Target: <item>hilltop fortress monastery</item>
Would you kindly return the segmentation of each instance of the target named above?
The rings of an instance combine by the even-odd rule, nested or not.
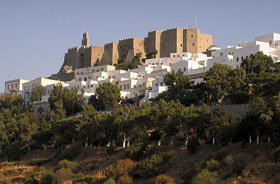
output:
[[[181,28],[174,28],[163,31],[159,30],[155,30],[148,32],[148,36],[144,39],[140,38],[128,38],[119,40],[119,42],[113,42],[105,44],[104,47],[94,46],[89,44],[89,38],[88,33],[83,33],[82,45],[80,48],[79,46],[72,48],[68,49],[67,53],[65,53],[64,62],[60,70],[60,72],[78,69],[78,68],[82,68],[91,67],[98,63],[99,65],[103,64],[114,65],[119,63],[117,62],[121,60],[123,61],[130,62],[137,53],[142,53],[141,59],[145,58],[146,54],[157,52],[156,58],[169,57],[171,53],[177,53],[186,52],[194,54],[204,52],[208,47],[212,45],[212,36],[207,34],[200,33],[200,30],[197,28],[189,28],[185,29]]]
[[[276,33],[256,37],[254,41],[248,42],[240,42],[235,46],[229,46],[223,49],[215,45],[212,45],[212,36],[200,33],[199,28],[191,28],[187,29],[177,28],[162,31],[156,30],[148,33],[148,37],[143,39],[135,38],[130,38],[121,40],[117,43],[107,43],[104,47],[90,46],[89,41],[88,33],[83,33],[82,46],[69,49],[65,55],[64,62],[59,72],[53,75],[49,78],[40,77],[32,80],[16,79],[5,82],[5,92],[21,96],[26,104],[34,105],[34,111],[40,114],[46,114],[50,111],[48,103],[48,99],[54,86],[60,83],[67,88],[82,91],[87,100],[95,93],[96,89],[106,82],[110,82],[116,85],[120,88],[120,96],[124,99],[129,98],[134,99],[141,104],[155,98],[161,93],[169,89],[164,82],[164,76],[168,73],[182,71],[191,78],[191,82],[195,85],[204,81],[205,74],[216,64],[224,64],[234,68],[240,67],[243,60],[258,52],[262,52],[266,55],[271,56],[274,63],[280,63],[280,34]],[[142,58],[145,62],[141,63],[138,68],[127,70],[118,70],[115,65],[120,61],[131,62],[134,56],[139,53],[142,53]],[[36,102],[32,102],[30,97],[34,88],[39,86],[44,86],[44,91],[41,101]],[[156,58],[145,57],[152,54]]]

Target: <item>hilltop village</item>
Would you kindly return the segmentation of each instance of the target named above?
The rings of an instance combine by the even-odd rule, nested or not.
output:
[[[63,64],[56,74],[31,80],[17,79],[5,82],[5,94],[0,95],[0,183],[65,184],[143,184],[179,184],[183,183],[198,184],[243,184],[280,183],[279,173],[280,169],[280,69],[279,61],[280,53],[280,34],[274,33],[257,37],[252,42],[240,42],[235,46],[220,47],[213,44],[211,35],[201,33],[198,28],[185,29],[175,28],[164,31],[155,30],[148,33],[148,37],[143,39],[129,38],[100,47],[90,45],[88,33],[84,33],[81,46],[68,49],[65,55]]]
[[[121,99],[136,99],[137,104],[141,104],[155,98],[168,89],[163,80],[165,75],[170,72],[174,72],[183,71],[184,75],[190,76],[192,84],[195,85],[202,83],[206,72],[216,64],[224,64],[234,68],[239,68],[243,60],[260,51],[267,55],[272,57],[273,62],[277,63],[280,56],[280,34],[274,33],[257,37],[251,42],[240,42],[235,46],[230,46],[222,49],[212,43],[212,36],[208,34],[202,34],[198,28],[176,28],[163,31],[157,30],[148,32],[148,36],[144,39],[136,38],[128,38],[120,40],[118,43],[114,42],[106,44],[102,47],[94,46],[90,45],[88,33],[84,33],[81,46],[77,46],[69,49],[65,54],[64,61],[58,73],[48,77],[42,77],[31,80],[20,79],[10,80],[5,82],[5,92],[14,94],[22,97],[25,103],[32,105],[30,98],[33,89],[39,86],[44,87],[44,92],[41,99],[33,104],[35,110],[40,110],[40,113],[46,114],[49,112],[48,101],[51,92],[55,85],[62,84],[64,88],[75,89],[79,89],[87,99],[94,95],[97,88],[106,82],[110,82],[116,85],[121,89]],[[139,61],[134,68],[123,68],[118,66],[124,63],[132,63],[137,60]]]

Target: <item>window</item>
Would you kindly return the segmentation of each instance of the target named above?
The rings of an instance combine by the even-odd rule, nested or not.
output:
[[[160,85],[163,86],[163,82],[160,82]]]
[[[120,85],[120,90],[122,90],[122,85]]]
[[[182,42],[181,44],[181,48],[183,46]]]
[[[221,51],[220,56],[223,56],[223,52],[222,53]]]
[[[193,37],[193,34],[191,34],[191,37]]]
[[[126,85],[124,85],[124,90],[126,90]]]
[[[269,44],[272,45],[272,40],[271,41],[270,39]]]
[[[158,86],[158,83],[155,83],[155,86]]]
[[[81,78],[79,78],[79,81],[81,81]]]
[[[115,83],[118,84],[118,82]]]
[[[102,71],[105,69],[101,68],[101,72]]]
[[[87,79],[88,78],[84,77],[84,81],[87,81]]]
[[[237,63],[239,60],[238,56],[236,59]]]
[[[95,72],[95,70],[92,70],[92,72]]]
[[[191,44],[194,46],[195,46],[195,43]]]
[[[130,84],[127,84],[127,88],[128,90],[130,86],[128,85]]]
[[[184,67],[184,73],[186,71],[186,67]]]
[[[241,61],[245,60],[243,59],[245,58],[241,57]]]
[[[77,72],[77,75],[79,75],[79,72]]]

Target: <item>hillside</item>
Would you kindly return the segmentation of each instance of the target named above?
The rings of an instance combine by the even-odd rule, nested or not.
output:
[[[213,159],[217,160],[219,164],[217,168],[212,170],[216,172],[219,183],[254,183],[258,184],[263,183],[280,183],[280,164],[273,162],[273,152],[272,145],[268,144],[245,144],[237,143],[221,148],[217,146],[209,145],[201,145],[195,154],[191,154],[184,146],[173,145],[156,147],[154,153],[168,155],[169,159],[167,164],[161,173],[170,176],[175,179],[176,183],[188,183],[187,181],[192,174],[191,170],[200,170],[206,166],[211,171],[211,167],[207,166],[206,161]],[[16,183],[21,181],[30,174],[30,170],[34,172],[38,181],[43,174],[47,170],[55,171],[58,168],[56,155],[59,150],[49,150],[45,151],[41,150],[39,151],[31,151],[25,155],[17,162],[5,162],[0,165],[1,175],[2,173],[1,180],[7,180]],[[77,156],[72,161],[78,164],[72,169],[73,175],[70,180],[74,181],[75,175],[82,173],[85,175],[100,179],[100,183],[104,183],[102,179],[106,177],[104,172],[105,168],[115,163],[119,160],[128,158],[125,153],[125,150],[119,148],[115,150],[115,153],[109,154],[107,153],[106,148],[83,148]],[[155,176],[147,177],[139,177],[132,172],[131,177],[134,174],[134,179],[133,183],[154,183]],[[225,157],[230,154],[232,155],[234,162],[232,165],[227,165],[224,161]],[[70,181],[66,183],[71,183]]]

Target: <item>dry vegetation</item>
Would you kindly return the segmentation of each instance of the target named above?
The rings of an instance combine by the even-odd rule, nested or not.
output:
[[[262,144],[258,145],[254,144],[245,144],[237,143],[221,148],[210,145],[200,145],[196,154],[190,154],[184,146],[178,146],[174,145],[157,147],[154,153],[158,153],[168,155],[169,159],[169,163],[166,169],[161,173],[174,179],[175,179],[176,183],[186,183],[190,165],[197,170],[205,168],[211,169],[209,165],[216,162],[206,162],[212,159],[217,161],[219,163],[217,168],[213,167],[212,169],[217,173],[219,182],[224,183],[231,183],[235,184],[250,183],[254,184],[269,183],[273,184],[280,183],[280,164],[273,162],[272,145],[266,144]],[[32,171],[36,174],[36,178],[39,179],[46,170],[57,171],[58,164],[58,160],[55,158],[56,150],[49,151],[33,151],[24,156],[17,162],[2,162],[0,165],[1,180],[5,180],[14,183],[21,183],[27,175]],[[78,156],[71,161],[77,163],[73,171],[74,175],[78,175],[79,172],[99,180],[103,180],[107,177],[105,173],[106,168],[120,160],[126,159],[126,155],[124,150],[120,149],[110,154],[107,153],[105,148],[84,148]],[[156,176],[151,177],[145,177],[135,178],[133,183],[155,183]],[[39,163],[40,159],[45,162]],[[74,181],[75,177],[72,178]],[[67,181],[68,183],[72,181]]]

